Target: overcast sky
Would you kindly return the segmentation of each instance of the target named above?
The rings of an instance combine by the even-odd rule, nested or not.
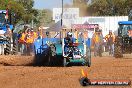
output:
[[[52,8],[59,7],[63,6],[62,5],[62,0],[33,0],[35,1],[34,6],[34,8],[39,9],[51,9],[52,11]],[[64,2],[64,4],[72,4],[72,0],[63,0]]]

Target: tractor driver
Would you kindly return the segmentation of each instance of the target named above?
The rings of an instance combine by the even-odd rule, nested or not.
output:
[[[72,33],[68,32],[67,35],[68,36],[64,38],[64,44],[65,42],[64,50],[65,54],[67,54],[69,50],[68,49],[70,44],[73,44]]]
[[[68,31],[67,36],[64,40],[65,40],[65,45],[68,45],[73,43],[72,34],[73,33],[69,32]]]

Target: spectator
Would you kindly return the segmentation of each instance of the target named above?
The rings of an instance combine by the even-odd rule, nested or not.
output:
[[[39,27],[37,34],[38,34],[38,38],[42,38],[42,27]]]
[[[31,55],[32,48],[31,50],[31,48],[34,41],[33,36],[31,34],[31,29],[28,29],[27,32],[26,39],[25,37],[26,43],[26,53],[27,55]]]
[[[99,32],[99,40],[100,38],[99,43],[99,56],[102,57],[103,49],[103,42],[104,44],[103,38],[102,29],[100,29]]]
[[[10,39],[12,36],[12,32],[9,25],[7,23],[6,27],[6,31],[4,35],[6,37]]]
[[[34,53],[34,43],[37,38],[38,37],[36,32],[31,28],[31,36],[33,39],[33,41],[31,43],[31,48]]]
[[[26,49],[26,39],[25,41],[26,35],[27,35],[26,30],[22,32],[21,31],[20,37],[18,41],[20,45],[20,51],[22,55],[25,55]]]
[[[112,55],[113,57],[114,53],[114,46],[115,36],[113,32],[112,34],[112,30],[109,30],[109,35],[108,33],[105,37],[105,39],[109,48],[109,55]]]
[[[98,54],[102,53],[100,51],[100,46],[102,42],[102,37],[100,33],[100,30],[98,29],[96,29],[94,34],[93,35],[92,40],[92,44],[94,47],[94,56],[101,56]]]

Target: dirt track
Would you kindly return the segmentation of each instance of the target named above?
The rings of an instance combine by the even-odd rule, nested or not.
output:
[[[79,83],[78,79],[81,77],[81,69],[87,70],[88,74],[88,77],[91,79],[128,79],[132,80],[132,59],[116,59],[111,57],[93,58],[92,59],[92,66],[89,68],[85,66],[81,66],[63,67],[41,67],[25,66],[3,66],[3,62],[4,64],[5,65],[27,65],[27,64],[32,62],[32,57],[28,57],[12,56],[0,56],[0,61],[2,65],[0,67],[0,87],[3,88],[81,88],[79,87],[83,88]],[[87,88],[91,88],[113,88],[112,86],[91,86]],[[124,87],[118,86],[114,87],[115,88],[124,88]],[[130,88],[129,86],[128,88]]]

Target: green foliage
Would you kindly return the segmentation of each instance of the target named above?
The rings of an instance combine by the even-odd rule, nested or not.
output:
[[[115,16],[115,15],[119,16],[128,15],[130,10],[132,6],[132,0],[94,0],[94,2],[88,6],[88,10],[90,14],[91,13],[90,15],[97,16]]]
[[[14,24],[18,24],[20,21],[20,23],[24,22],[26,24],[30,24],[33,19],[34,24],[40,26],[40,25],[43,26],[49,26],[50,23],[52,23],[52,11],[48,10],[37,10],[33,8],[34,4],[34,0],[0,0],[1,4],[0,2],[0,10],[6,10],[8,8],[11,13],[11,14],[15,14],[15,19],[16,19]]]
[[[38,22],[36,21],[35,20],[36,20],[35,16],[39,15],[38,14],[38,11],[35,9],[33,9],[34,1],[35,0],[16,0],[17,2],[17,3],[21,4],[24,8],[25,11],[23,15],[22,16],[23,19],[25,23],[30,23],[32,19],[33,21],[34,19],[35,22]]]
[[[15,14],[15,20],[16,18],[15,22],[16,20],[15,24],[20,21],[24,21],[24,23],[30,23],[32,19],[35,20],[37,19],[33,16],[37,16],[38,12],[36,9],[33,9],[34,1],[35,0],[0,0],[1,4],[0,2],[0,10],[6,10],[8,8],[11,13],[11,14]],[[37,22],[36,20],[35,22]]]

